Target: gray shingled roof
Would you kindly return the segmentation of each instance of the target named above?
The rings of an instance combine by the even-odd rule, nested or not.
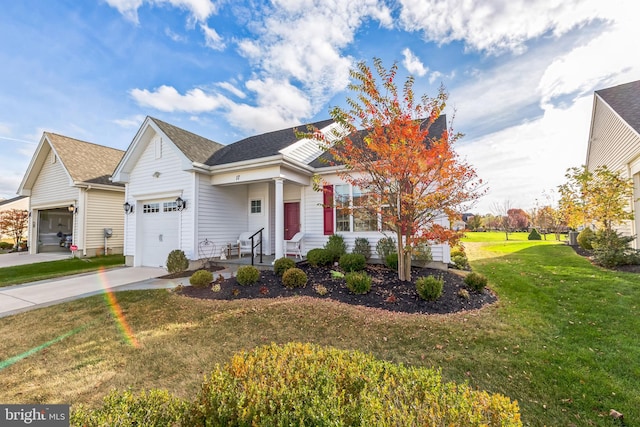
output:
[[[596,91],[597,94],[632,127],[635,131],[640,133],[640,80]]]
[[[0,206],[15,202],[28,197],[29,196],[18,196],[10,199],[2,200],[0,200]]]
[[[124,151],[87,142],[56,134],[48,132],[44,132],[47,138],[55,150],[58,156],[70,175],[73,181],[100,184],[119,186],[124,185],[112,183],[109,179],[124,154]]]
[[[296,129],[302,132],[307,132],[306,125],[299,125],[299,126],[288,128],[246,138],[228,145],[215,153],[208,160],[206,164],[212,166],[272,156],[278,154],[280,150],[287,147],[300,139],[295,134]],[[310,124],[317,128],[321,129],[332,123],[333,119],[328,119]]]
[[[446,115],[442,114],[431,125],[429,129],[429,136],[427,136],[427,140],[440,137],[447,128],[446,119]],[[310,163],[310,166],[317,168],[328,167],[334,165],[335,161],[332,155],[326,152]],[[363,141],[363,138],[367,135],[366,131],[362,130],[350,135],[351,140],[356,144]]]
[[[190,132],[152,117],[150,118],[171,140],[185,155],[190,161],[205,164],[212,155],[219,150],[226,146]]]

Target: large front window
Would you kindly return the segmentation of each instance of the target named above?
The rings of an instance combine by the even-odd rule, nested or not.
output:
[[[378,230],[378,216],[370,211],[367,207],[367,198],[372,196],[367,191],[347,184],[336,185],[334,191],[335,201],[336,232],[350,232],[373,231]]]

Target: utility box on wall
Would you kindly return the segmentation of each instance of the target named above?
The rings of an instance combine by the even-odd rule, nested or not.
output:
[[[111,228],[104,228],[104,236],[105,238],[109,238],[112,237],[113,233],[113,229]]]

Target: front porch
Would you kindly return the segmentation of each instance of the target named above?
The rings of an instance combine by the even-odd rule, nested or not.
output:
[[[212,265],[231,269],[235,271],[239,266],[252,265],[252,261],[251,256],[246,255],[240,258],[234,257],[222,260],[220,258],[216,258],[209,261]],[[275,255],[262,255],[262,260],[259,255],[253,258],[253,265],[260,270],[268,270],[273,269],[273,264],[275,260]],[[287,255],[287,257],[298,263],[306,259],[304,258],[300,259],[294,255]]]

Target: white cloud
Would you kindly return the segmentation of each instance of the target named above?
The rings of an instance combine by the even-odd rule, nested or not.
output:
[[[143,0],[105,0],[107,4],[115,8],[127,19],[135,23],[139,23],[137,11],[143,4]]]
[[[135,89],[131,90],[130,94],[139,105],[144,106],[152,107],[161,111],[170,112],[180,111],[193,113],[213,111],[224,105],[226,101],[224,97],[217,95],[210,95],[198,88],[187,91],[185,95],[181,95],[175,88],[166,85],[162,85],[154,91]]]
[[[402,52],[404,59],[402,63],[409,72],[410,73],[421,77],[425,76],[429,69],[426,67],[424,65],[419,58],[414,55],[409,48],[405,48]]]
[[[214,50],[221,51],[225,49],[226,45],[223,40],[221,36],[217,33],[215,29],[209,27],[205,24],[201,24],[200,26],[205,36],[205,45],[210,48]]]
[[[246,98],[246,94],[236,87],[236,86],[229,82],[218,82],[220,83],[216,83],[216,86],[220,87],[236,96],[237,97],[242,99]]]
[[[140,115],[136,115],[130,118],[120,119],[114,119],[113,122],[117,124],[123,128],[130,129],[136,129],[140,127],[146,116]]]
[[[169,38],[175,42],[180,42],[182,43],[187,41],[186,37],[174,32],[169,27],[165,28],[165,33]]]
[[[592,101],[592,96],[585,96],[577,100],[569,109],[561,109],[550,106],[540,118],[487,135],[471,141],[462,140],[457,148],[458,153],[476,168],[477,174],[489,185],[489,193],[479,201],[476,211],[483,213],[491,212],[491,203],[497,201],[510,200],[516,208],[530,209],[536,198],[541,198],[543,191],[556,190],[557,186],[564,182],[564,174],[567,168],[580,165],[585,161]]]
[[[115,8],[126,18],[135,23],[139,23],[138,16],[138,10],[145,2],[152,5],[159,5],[168,4],[177,8],[189,11],[192,19],[198,22],[205,22],[209,17],[217,12],[217,5],[213,2],[209,0],[105,0],[110,6]]]
[[[526,43],[530,40],[549,35],[559,37],[574,28],[601,17],[611,3],[598,0],[569,0],[563,1],[537,0],[489,0],[481,2],[472,2],[465,0],[401,0],[400,24],[405,30],[422,32],[427,40],[443,43],[459,40],[463,41],[468,48],[495,54],[507,51],[521,53],[526,50]]]
[[[557,57],[547,68],[539,83],[538,90],[541,96],[542,105],[552,102],[556,98],[566,95],[578,96],[582,94],[589,93],[595,88],[599,89],[635,80],[640,76],[640,57],[628,53],[637,50],[637,42],[640,38],[640,30],[634,13],[635,7],[625,10],[623,2],[610,5],[609,12],[613,12],[611,18],[616,17],[609,29],[587,43]]]
[[[252,62],[260,76],[281,80],[286,79],[300,84],[308,95],[316,110],[337,92],[345,88],[348,81],[348,74],[352,64],[351,58],[343,55],[341,51],[353,42],[355,33],[365,19],[370,18],[376,19],[384,26],[391,25],[390,11],[385,5],[381,5],[375,0],[338,1],[288,0],[276,0],[271,9],[256,11],[257,17],[263,25],[256,25],[258,38],[249,40],[245,39],[239,41],[239,51]]]
[[[226,117],[232,125],[245,131],[255,133],[262,133],[298,124],[306,117],[311,115],[312,106],[307,96],[299,89],[292,85],[287,81],[276,81],[272,79],[263,80],[251,80],[246,83],[246,88],[256,94],[256,106],[238,103],[231,104]]]

